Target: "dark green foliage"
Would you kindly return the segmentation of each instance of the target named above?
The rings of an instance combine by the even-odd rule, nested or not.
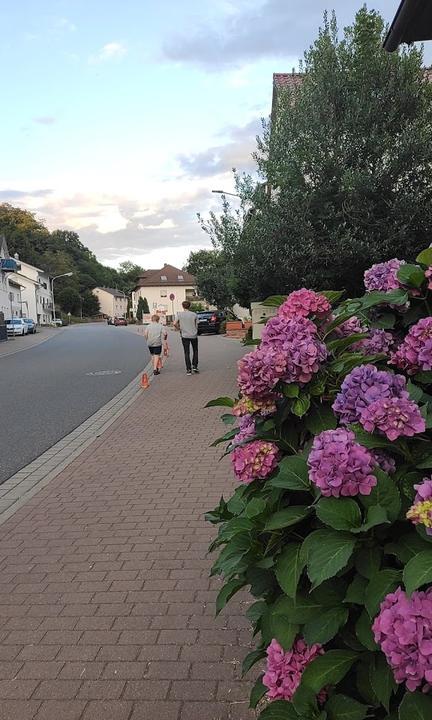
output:
[[[234,212],[226,201],[223,206],[221,219],[212,215],[206,225],[216,248],[228,257],[234,271],[236,299],[243,305],[276,293],[286,293],[303,286],[319,290],[344,287],[350,296],[361,292],[363,272],[375,262],[399,256],[411,263],[432,234],[432,85],[424,80],[421,51],[414,47],[399,54],[389,54],[381,50],[385,24],[377,13],[363,9],[357,15],[354,25],[338,35],[335,20],[326,20],[317,40],[305,56],[303,68],[305,76],[301,87],[279,93],[270,124],[266,125],[255,156],[263,183],[255,186],[249,177],[237,178],[237,191],[241,197],[242,213]]]
[[[383,318],[402,341],[411,326],[406,314],[398,309],[409,298],[412,321],[428,316],[432,294],[425,285],[424,265],[411,266],[403,278],[407,289],[381,293],[369,293],[359,298],[344,301],[335,294],[331,314],[336,318],[332,323],[314,318],[318,335],[326,342],[328,357],[318,376],[306,384],[277,382],[277,409],[270,418],[255,415],[255,434],[239,444],[263,439],[275,443],[282,453],[277,468],[268,478],[239,485],[230,499],[222,500],[206,518],[220,529],[209,550],[219,552],[211,573],[223,576],[225,583],[217,599],[218,613],[238,590],[247,588],[256,600],[247,611],[257,646],[244,660],[245,673],[264,657],[267,646],[275,638],[287,653],[300,635],[308,644],[321,643],[325,652],[306,667],[298,689],[290,701],[279,700],[269,703],[263,700],[263,675],[259,677],[251,694],[251,706],[262,708],[259,718],[305,720],[394,720],[429,719],[432,712],[431,696],[407,691],[405,685],[397,685],[386,657],[374,640],[372,626],[384,598],[400,586],[407,594],[432,587],[432,543],[423,526],[416,527],[405,517],[415,495],[414,485],[431,472],[431,426],[423,433],[389,442],[382,434],[365,432],[360,425],[351,426],[359,443],[368,449],[382,448],[396,463],[396,471],[391,476],[377,467],[373,470],[377,480],[369,495],[323,497],[309,478],[308,457],[315,435],[339,425],[331,406],[345,377],[355,365],[371,362],[366,356],[350,351],[350,345],[358,340],[357,334],[342,340],[334,333],[340,319],[357,315],[367,327]],[[432,412],[432,374],[425,372],[407,380],[407,389],[426,417]],[[221,396],[206,405],[224,408],[223,420],[229,431],[217,442],[229,442],[228,453],[236,446],[236,400]],[[388,356],[378,355],[372,360],[378,368],[389,371]],[[328,697],[320,704],[318,693],[325,689]],[[419,258],[432,263],[432,258],[422,253]]]

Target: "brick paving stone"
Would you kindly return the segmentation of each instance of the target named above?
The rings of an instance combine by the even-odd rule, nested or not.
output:
[[[0,720],[32,720],[38,716],[36,714],[41,704],[40,701],[30,701],[8,700],[2,700],[0,704]]]
[[[87,705],[82,718],[84,720],[129,720],[130,715],[133,707],[131,702],[119,701],[104,702],[98,701],[92,701]]]
[[[163,702],[139,702],[135,703],[134,709],[130,720],[178,720],[180,711],[180,702]],[[199,720],[208,720],[203,715]]]
[[[229,495],[234,485],[228,457],[219,462],[220,449],[208,447],[212,437],[220,434],[219,411],[203,409],[209,398],[235,391],[236,362],[244,351],[240,344],[222,337],[200,338],[202,374],[185,378],[179,336],[171,334],[172,354],[160,377],[92,445],[0,527],[0,720],[239,720],[252,720],[256,715],[247,708],[249,684],[239,680],[239,668],[250,641],[250,632],[243,615],[250,598],[240,593],[218,619],[214,620],[214,603],[221,579],[208,579],[212,559],[206,553],[215,531],[204,522],[203,513],[217,503],[221,494]],[[161,450],[160,429],[163,425],[170,440],[169,451]]]
[[[63,701],[49,700],[43,702],[34,720],[80,720],[85,708],[85,701],[79,701],[75,700],[69,701]]]

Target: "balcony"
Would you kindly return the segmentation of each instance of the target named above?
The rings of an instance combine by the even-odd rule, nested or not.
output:
[[[13,258],[0,258],[0,272],[12,272],[14,273],[21,269],[21,265],[18,261]]]

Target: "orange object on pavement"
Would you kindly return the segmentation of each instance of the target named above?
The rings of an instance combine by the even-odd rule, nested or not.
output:
[[[143,373],[141,378],[140,387],[143,389],[148,389],[149,387],[149,381],[147,373]]]

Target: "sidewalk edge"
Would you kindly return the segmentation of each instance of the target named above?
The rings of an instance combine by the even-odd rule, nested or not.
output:
[[[0,526],[64,470],[113,424],[138,397],[143,391],[137,386],[143,372],[147,373],[152,380],[152,361],[118,394],[80,425],[37,458],[6,480],[0,487]]]

